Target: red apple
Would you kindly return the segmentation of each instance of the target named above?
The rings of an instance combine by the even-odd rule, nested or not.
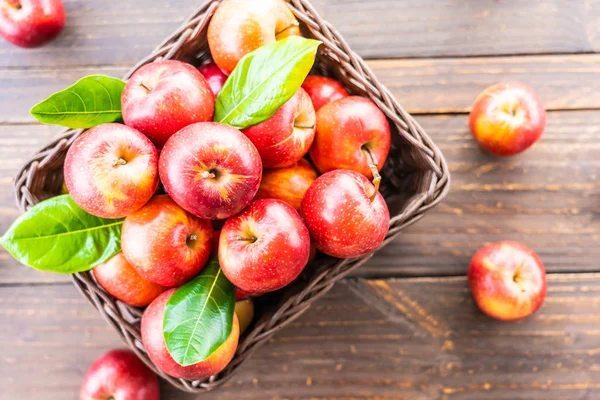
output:
[[[209,377],[218,373],[226,367],[233,357],[237,348],[240,330],[238,318],[234,313],[232,329],[230,336],[213,354],[206,359],[196,364],[184,367],[178,364],[169,353],[164,339],[163,330],[163,323],[166,303],[176,289],[172,289],[163,293],[153,302],[147,308],[142,316],[141,329],[142,341],[150,359],[157,367],[166,373],[176,378],[195,380]]]
[[[329,103],[342,98],[348,97],[349,95],[345,88],[340,83],[333,79],[318,75],[308,75],[301,87],[309,94],[316,112],[323,106]]]
[[[208,41],[212,58],[225,74],[229,75],[242,57],[262,46],[290,36],[297,36],[301,35],[298,22],[289,8],[283,0],[263,0],[259,1],[237,0],[225,0],[220,4],[211,20],[208,29]]]
[[[131,266],[121,252],[106,262],[95,267],[92,271],[95,278],[101,286],[110,294],[119,300],[127,304],[138,307],[145,307],[167,289],[144,278]]]
[[[301,203],[301,212],[317,249],[329,255],[340,258],[352,258],[365,255],[373,251],[383,242],[389,226],[389,211],[383,197],[372,183],[361,174],[348,170],[334,170],[319,177],[307,191]]]
[[[313,142],[315,134],[315,113],[309,96],[303,89],[299,89],[297,93],[274,113],[269,119],[251,127],[244,129],[243,133],[249,138],[256,147],[260,154],[264,168],[279,168],[292,165],[303,157],[308,151]]]
[[[255,199],[272,198],[281,200],[287,203],[299,211],[300,207],[301,201],[306,191],[318,176],[317,172],[307,160],[301,159],[296,163],[288,167],[277,169],[267,169],[263,171],[262,180]]]
[[[37,47],[42,45],[55,38],[63,29],[65,25],[65,13],[62,0],[0,0],[0,35],[13,44],[21,47],[28,48]]]
[[[522,152],[534,144],[541,136],[544,131],[546,122],[546,112],[540,99],[532,88],[522,83],[513,82],[509,83],[500,83],[489,87],[479,94],[472,107],[469,122],[472,135],[485,150],[494,155],[501,156],[511,156]]]
[[[528,316],[535,312],[543,304],[547,287],[545,270],[541,260],[534,251],[522,244],[512,241],[502,241],[482,248],[472,258],[468,272],[469,282],[475,302],[482,311],[491,317],[506,321],[517,320]]]
[[[151,139],[160,149],[172,135],[184,127],[197,122],[211,121],[214,109],[214,96],[204,76],[193,66],[183,62],[172,60],[152,62],[138,69],[128,81],[122,95],[122,111],[125,124],[139,130]]]
[[[156,149],[146,137],[136,130],[121,124],[112,123],[96,126],[79,137],[68,150],[64,165],[65,184],[74,201],[82,208],[91,214],[105,218],[121,218],[141,208],[153,196],[158,184],[158,154]]]
[[[162,150],[159,161],[159,169],[160,177],[165,189],[180,206],[193,214],[205,219],[225,219],[241,211],[252,200],[260,185],[262,166],[259,153],[251,142],[237,129],[227,125],[216,123],[197,123],[189,126],[181,130],[170,139]]]
[[[235,290],[236,301],[252,297],[252,293],[247,292],[242,290],[242,289],[236,287]]]
[[[210,62],[203,65],[198,68],[198,69],[202,74],[205,78],[211,89],[215,97],[216,97],[227,80],[227,76],[221,70],[214,62]]]
[[[160,195],[155,197],[142,208],[126,218],[123,224],[121,238],[122,251],[125,257],[141,276],[159,285],[170,287],[179,286],[196,275],[204,267],[210,255],[213,232],[210,221],[197,218],[181,208],[168,195]]]
[[[219,247],[219,263],[224,274],[236,287],[251,293],[263,293],[279,289],[290,283],[302,272],[308,261],[310,250],[310,238],[309,233],[301,218],[293,208],[282,201],[273,199],[255,200],[241,213],[226,222],[221,233]]]
[[[159,384],[156,375],[130,350],[119,349],[110,351],[97,359],[88,370],[84,378],[80,394],[80,400],[159,400],[160,396]]]
[[[330,103],[322,107],[317,113],[316,137],[310,151],[310,157],[319,171],[323,173],[337,169],[347,169],[359,172],[368,178],[373,179],[373,169],[376,165],[377,170],[381,170],[389,153],[391,137],[389,124],[385,116],[373,102],[365,98],[357,96],[350,96]]]

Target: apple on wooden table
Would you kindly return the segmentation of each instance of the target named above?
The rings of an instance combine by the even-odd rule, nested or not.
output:
[[[8,41],[15,45],[26,48],[39,47],[53,39],[62,31],[65,25],[65,12],[62,0],[0,0],[0,35]]]
[[[481,248],[473,257],[470,264],[468,274],[469,282],[475,302],[482,311],[492,317],[506,321],[510,321],[524,318],[535,312],[542,304],[546,294],[547,286],[545,270],[542,262],[535,252],[523,244],[512,241],[501,241]]]
[[[159,400],[160,392],[158,380],[155,374],[130,350],[119,349],[110,351],[97,359],[90,367],[84,377],[80,393],[80,400]]]
[[[472,107],[469,120],[470,128],[473,136],[484,149],[495,156],[510,156],[518,154],[526,150],[539,140],[544,131],[546,122],[546,113],[541,100],[532,88],[522,83],[512,82],[492,85],[479,94]]]

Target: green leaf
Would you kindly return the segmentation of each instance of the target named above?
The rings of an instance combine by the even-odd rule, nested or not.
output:
[[[41,123],[61,125],[70,128],[90,128],[105,123],[115,122],[121,119],[121,97],[125,84],[122,80],[102,75],[92,75],[83,78],[65,90],[56,93],[32,108],[30,112]]]
[[[263,46],[243,57],[227,80],[216,98],[215,111],[215,121],[231,125],[239,129],[245,128],[259,123],[269,118],[298,91],[313,65],[317,49],[321,42],[296,36],[292,36],[269,45]]]
[[[163,332],[167,349],[175,361],[182,366],[190,366],[207,358],[225,342],[231,333],[235,303],[235,288],[222,273],[217,260],[213,257],[198,276],[175,291],[166,304],[163,326]]]
[[[112,220],[96,217],[82,210],[72,199],[70,195],[61,195],[41,202],[19,217],[0,240],[0,244],[19,262],[39,270],[68,274],[87,270],[107,260],[121,251],[120,236],[123,220]]]

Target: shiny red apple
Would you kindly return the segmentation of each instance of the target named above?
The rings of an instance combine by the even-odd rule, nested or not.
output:
[[[179,205],[196,216],[207,219],[224,219],[238,213],[252,200],[258,189],[261,179],[262,165],[259,153],[249,139],[238,130],[228,125],[216,123],[199,123],[188,126],[177,133],[167,142],[161,153],[159,161],[159,171],[161,180],[167,192]]]
[[[345,88],[338,82],[334,79],[318,75],[308,75],[302,85],[302,87],[309,95],[312,101],[315,111],[318,111],[320,108],[329,103],[342,98],[348,97],[349,95]]]
[[[128,81],[122,95],[122,111],[125,124],[138,130],[150,138],[160,149],[172,135],[184,127],[197,122],[212,121],[214,109],[214,96],[204,76],[192,65],[177,60],[165,60],[151,63],[142,67],[135,72]]]
[[[236,287],[251,293],[263,293],[279,289],[290,283],[302,272],[308,261],[310,250],[310,237],[307,229],[298,213],[288,204],[276,199],[264,199],[254,201],[241,213],[227,220],[221,232],[219,247],[219,263],[224,274]]]
[[[156,375],[130,350],[119,349],[110,351],[97,359],[90,367],[85,375],[80,393],[80,400],[159,400],[160,396],[159,384]]]
[[[205,265],[211,253],[213,230],[210,221],[198,218],[187,212],[179,206],[167,195],[157,195],[142,208],[136,212],[129,215],[125,220],[122,227],[121,240],[123,254],[136,271],[145,278],[157,284],[168,287],[179,286],[196,275]]]
[[[373,177],[373,167],[380,171],[388,155],[390,147],[391,136],[389,124],[385,116],[381,111],[371,100],[357,96],[350,96],[330,103],[322,107],[317,113],[317,120],[315,140],[309,154],[317,169],[322,173],[338,169],[348,169],[357,171],[371,180]]]
[[[38,47],[44,44],[58,36],[65,26],[65,13],[62,0],[0,0],[0,35],[8,41],[18,46],[26,48]]]
[[[298,22],[286,3],[282,0],[262,0],[258,1],[240,0],[224,0],[218,7],[209,24],[207,36],[211,54],[215,62],[226,74],[230,74],[242,57],[260,47],[293,35],[297,36],[301,35]]]
[[[472,135],[485,150],[494,155],[501,156],[511,156],[522,152],[534,144],[541,136],[545,129],[546,119],[546,112],[540,99],[532,88],[524,84],[516,82],[494,84],[484,90],[476,99],[472,107],[469,122]]]
[[[276,169],[264,169],[261,183],[255,199],[272,198],[284,201],[293,207],[298,211],[300,210],[301,201],[306,191],[318,176],[317,172],[311,164],[306,159],[301,159],[296,163],[288,167]]]
[[[227,80],[227,75],[225,75],[217,65],[213,61],[203,65],[197,68],[202,74],[205,78],[211,89],[211,90],[216,97]]]
[[[228,338],[214,353],[204,360],[198,363],[185,367],[178,364],[169,353],[165,341],[163,331],[163,323],[166,303],[176,289],[171,289],[161,295],[148,306],[142,317],[141,328],[142,341],[150,359],[160,369],[166,373],[176,378],[195,380],[209,377],[218,373],[226,367],[233,357],[237,348],[240,331],[238,317],[234,314],[231,334]]]
[[[547,286],[545,270],[542,262],[535,252],[523,244],[512,241],[504,241],[488,245],[479,250],[472,258],[468,272],[469,282],[475,302],[482,311],[492,317],[506,321],[511,321],[527,317],[539,309],[543,302],[546,294]]]
[[[140,275],[131,265],[126,259],[122,253],[119,253],[106,262],[96,266],[92,271],[95,278],[103,289],[119,300],[127,304],[138,307],[142,307],[146,306],[167,289],[148,280]]]
[[[329,255],[340,258],[352,258],[365,255],[375,250],[383,241],[388,230],[389,222],[389,211],[383,197],[369,180],[357,172],[348,170],[334,170],[319,177],[306,192],[301,204],[301,212],[317,249]]]
[[[105,218],[121,218],[141,208],[153,196],[158,184],[158,154],[156,149],[146,137],[134,129],[121,124],[112,123],[100,125],[88,130],[77,139],[69,149],[65,158],[64,169],[65,184],[74,201],[82,208],[91,214]]]
[[[260,154],[264,168],[279,168],[289,166],[300,160],[308,151],[313,142],[315,134],[315,112],[309,96],[303,89],[299,89],[296,94],[275,112],[269,119],[251,127],[244,129],[243,133],[249,138],[256,147]]]

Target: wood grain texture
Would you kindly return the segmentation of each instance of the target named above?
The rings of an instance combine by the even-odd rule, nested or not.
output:
[[[338,0],[313,0],[315,8],[342,33],[354,50],[363,57],[374,58],[463,56],[509,54],[570,53],[592,52],[600,49],[600,29],[597,22],[600,17],[600,0],[548,0],[541,2],[526,0],[499,1],[491,0],[378,0],[374,1]],[[68,24],[59,39],[44,47],[33,50],[23,50],[0,41],[0,67],[24,67],[63,68],[67,66],[132,65],[147,54],[184,21],[199,4],[198,0],[172,0],[160,2],[149,2],[145,0],[111,1],[95,0],[64,0]]]
[[[468,112],[476,96],[489,85],[503,81],[520,81],[528,83],[538,92],[548,110],[592,109],[600,108],[600,55],[571,55],[560,56],[502,57],[446,59],[392,60],[373,60],[368,63],[382,83],[387,86],[406,110],[414,114],[443,113],[457,113]],[[33,69],[27,70],[0,69],[0,86],[3,90],[0,111],[0,124],[34,122],[28,112],[31,107],[53,93],[70,85],[82,77],[91,74],[103,74],[118,77],[123,76],[128,68],[120,67],[87,67],[83,68],[66,68],[62,70]]]
[[[470,135],[466,115],[440,116],[423,116],[416,118],[445,153],[453,178],[452,189],[447,199],[417,224],[403,232],[396,240],[380,251],[366,264],[355,272],[356,276],[382,277],[401,276],[459,275],[465,273],[472,255],[483,244],[505,239],[518,240],[531,246],[542,258],[548,270],[552,272],[599,271],[600,207],[600,111],[549,112],[546,132],[539,143],[522,155],[505,159],[495,158],[481,151]],[[0,182],[0,231],[4,232],[18,214],[12,195],[12,177],[24,160],[49,140],[59,129],[40,125],[0,126],[0,174],[4,177]],[[68,281],[68,277],[31,270],[18,264],[4,250],[0,250],[0,283]]]
[[[339,284],[297,321],[277,334],[269,344],[259,350],[234,379],[219,391],[207,396],[212,399],[376,399],[440,400],[533,399],[594,399],[600,397],[600,358],[598,349],[600,304],[600,275],[596,274],[550,275],[548,297],[542,309],[531,318],[514,323],[503,323],[487,318],[474,307],[465,278],[432,278],[359,281]],[[1,323],[0,328],[0,399],[59,400],[75,400],[86,368],[103,352],[122,345],[119,338],[71,285],[0,288]],[[173,400],[200,398],[179,393],[164,386],[163,398]]]

